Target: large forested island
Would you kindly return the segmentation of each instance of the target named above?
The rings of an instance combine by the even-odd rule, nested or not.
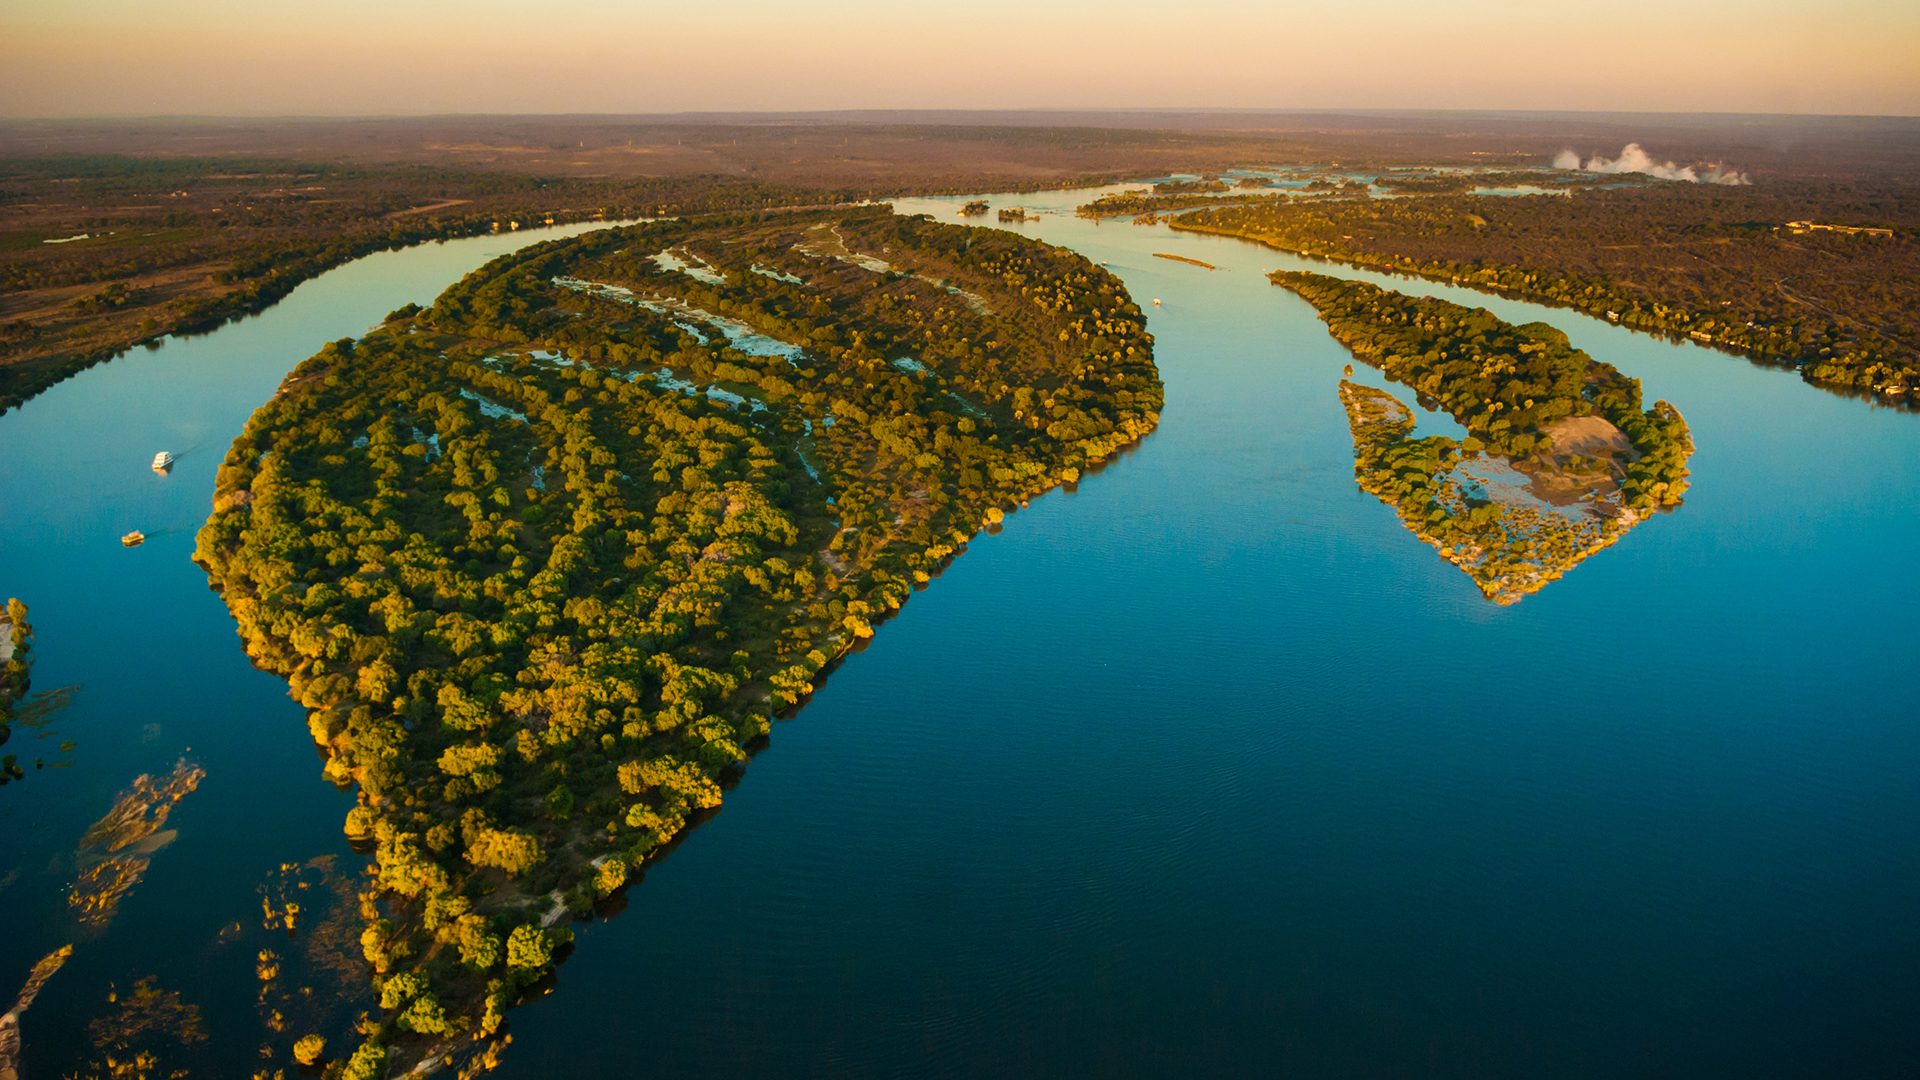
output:
[[[1318,310],[1332,334],[1357,357],[1448,413],[1468,431],[1466,437],[1417,436],[1414,412],[1389,392],[1347,379],[1339,387],[1354,439],[1358,485],[1396,509],[1404,524],[1470,576],[1488,598],[1504,605],[1538,590],[1654,512],[1678,506],[1684,493],[1692,441],[1683,417],[1665,401],[1643,409],[1638,381],[1572,347],[1564,333],[1543,323],[1514,326],[1486,311],[1317,274],[1278,271],[1270,279],[1302,296]]]
[[[535,246],[475,272],[425,310],[403,309],[363,339],[337,341],[299,366],[231,448],[197,549],[257,664],[287,676],[335,781],[359,789],[346,829],[375,852],[374,874],[361,897],[362,941],[380,1011],[363,1023],[361,1044],[323,1050],[341,1075],[370,1076],[447,1055],[463,1070],[484,1067],[500,1047],[504,1010],[549,969],[570,915],[585,913],[710,807],[775,716],[798,705],[830,666],[983,528],[1145,435],[1156,424],[1162,393],[1142,315],[1116,278],[1073,253],[1008,234],[898,216],[883,207],[653,222]]]
[[[268,126],[188,117],[116,125],[0,122],[0,413],[16,406],[80,369],[166,335],[202,332],[275,303],[303,281],[363,254],[432,240],[557,223],[830,204],[905,193],[999,191],[1118,180],[1143,170],[1225,164],[1274,151],[1271,135],[1039,126],[981,115],[981,123],[903,125],[819,120],[730,122],[651,117],[441,117],[353,121],[284,119]]]
[[[1568,306],[1638,329],[1667,333],[1796,367],[1808,381],[1903,404],[1920,404],[1920,325],[1912,315],[1920,301],[1920,223],[1909,202],[1882,184],[1857,182],[1739,187],[1671,182],[1518,197],[1451,195],[1401,199],[1265,200],[1202,209],[1169,219],[1173,228],[1241,237],[1298,254],[1450,282],[1534,301]]]

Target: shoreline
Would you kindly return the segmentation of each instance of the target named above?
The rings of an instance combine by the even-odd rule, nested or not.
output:
[[[1643,326],[1607,318],[1605,305],[1588,306],[1497,286],[1479,284],[1456,273],[1432,272],[1386,262],[1373,262],[1316,253],[1239,232],[1182,222],[1187,214],[1173,214],[1160,219],[1171,229],[1201,235],[1241,240],[1299,258],[1335,266],[1458,287],[1477,293],[1553,309],[1572,311],[1609,326],[1615,326],[1675,344],[1691,344],[1750,361],[1760,366],[1795,373],[1807,384],[1833,394],[1907,412],[1920,413],[1920,385],[1909,389],[1901,396],[1812,376],[1808,362],[1785,355],[1750,349],[1708,337],[1695,337],[1696,332]]]
[[[1153,257],[1186,264],[1213,271],[1218,271],[1219,267],[1211,263],[1195,258],[1174,254],[1159,252],[1154,252]]]
[[[421,903],[468,900],[486,934],[543,937],[546,958],[571,936],[566,916],[582,917],[619,892],[716,808],[769,736],[773,719],[797,714],[831,672],[979,535],[1052,490],[1073,484],[1158,428],[1162,387],[1143,313],[1116,279],[1082,255],[1014,236],[992,245],[968,244],[971,260],[947,254],[957,271],[991,281],[996,273],[1075,283],[1027,301],[1022,311],[1073,326],[1081,345],[1007,317],[978,313],[930,285],[917,285],[919,302],[975,320],[964,332],[977,337],[1020,329],[985,353],[940,345],[946,377],[963,386],[984,377],[1013,381],[1022,391],[998,400],[995,422],[980,429],[931,398],[920,413],[966,459],[994,464],[991,485],[902,450],[863,424],[901,389],[868,377],[865,395],[840,388],[832,408],[863,423],[830,451],[834,485],[776,499],[778,476],[750,481],[729,471],[810,413],[792,410],[765,430],[707,404],[684,427],[647,411],[681,396],[658,394],[619,373],[647,368],[655,358],[542,366],[510,346],[545,342],[539,335],[503,339],[488,310],[467,307],[486,282],[509,281],[521,262],[567,258],[619,268],[629,236],[566,241],[495,260],[446,292],[428,312],[385,324],[350,344],[331,344],[290,373],[277,394],[252,415],[223,464],[212,515],[200,532],[195,556],[230,611],[253,665],[287,680],[289,694],[307,708],[309,730],[326,755],[325,776],[357,786],[361,798],[346,822],[349,832],[383,837],[377,861],[393,947],[387,981],[426,977],[408,955],[426,955]],[[311,501],[260,465],[258,451],[295,453],[304,445],[338,446],[364,469],[408,458],[384,439],[372,450],[308,419],[321,415],[407,417],[459,436],[438,403],[428,411],[381,405],[400,387],[455,401],[450,389],[465,384],[515,406],[507,432],[533,421],[531,451],[513,448],[509,468],[566,450],[569,474],[499,503],[518,524],[514,552],[558,550],[578,542],[580,508],[589,497],[609,508],[606,528],[677,535],[695,545],[684,553],[647,550],[628,567],[663,574],[664,591],[643,601],[658,639],[645,681],[610,685],[605,718],[568,713],[560,697],[581,681],[611,677],[603,659],[572,661],[512,703],[483,697],[474,673],[525,674],[552,633],[592,638],[631,625],[604,613],[631,590],[616,563],[588,570],[569,595],[585,606],[557,628],[516,625],[514,611],[486,609],[479,623],[514,628],[530,643],[439,645],[425,664],[380,660],[391,687],[458,660],[462,676],[426,679],[410,692],[424,715],[456,716],[415,736],[390,724],[400,708],[380,692],[364,692],[299,647],[301,627],[335,625],[355,641],[388,642],[352,607],[288,611],[267,585],[276,559],[313,567],[325,548],[299,544],[283,553],[247,538],[270,521],[357,499],[351,485],[332,495],[321,481]],[[505,1012],[553,961],[508,964],[504,978],[482,986],[480,976],[502,974],[497,957],[468,973],[435,974],[434,1014],[475,1021],[387,1031],[362,1045],[396,1060],[490,1053]],[[529,766],[501,759],[499,738],[516,730],[534,737],[520,746],[528,763],[566,763],[581,770],[567,788],[564,813],[543,815],[532,799],[483,819],[484,831],[430,859],[399,839],[479,803],[479,795],[502,784],[525,786]],[[950,250],[956,226],[869,208],[821,215],[850,229],[921,238],[905,252],[929,259]],[[773,215],[716,224],[710,236],[801,252],[806,221],[790,224]],[[867,370],[855,331],[852,345],[822,344],[804,367],[803,387],[840,385],[847,373]],[[627,458],[636,475],[658,459],[690,463],[697,447],[700,470],[640,481],[632,507],[611,488],[613,472],[588,472],[587,457],[604,470]],[[690,606],[737,575],[758,589],[735,606],[677,625],[683,597]],[[589,433],[560,402],[580,387],[598,394],[609,430]],[[891,332],[891,307],[836,309],[832,316],[856,331]],[[451,567],[466,557],[468,530],[436,527],[426,546]],[[588,804],[615,808],[605,835],[570,824],[575,789]],[[441,458],[423,455],[394,475],[399,486],[440,483]],[[1079,392],[1053,386],[1050,378],[1106,364],[1109,379]],[[865,277],[843,273],[821,296],[864,295]],[[530,575],[517,558],[501,589],[552,588]],[[404,774],[383,765],[388,746],[425,754]],[[395,604],[416,620],[431,613],[428,595],[396,594]],[[709,500],[722,489],[730,532],[707,520]],[[662,223],[656,233],[708,235],[700,222]],[[396,800],[397,786],[428,783],[426,801]],[[790,368],[772,364],[762,379],[789,388]],[[432,635],[472,621],[436,613]],[[684,450],[650,441],[642,430],[689,440]],[[721,304],[759,310],[752,291]],[[342,377],[338,388],[310,377],[324,369]],[[916,387],[915,374],[886,368],[890,378]],[[411,530],[403,515],[382,510],[381,519]],[[528,276],[526,290],[544,289],[545,272]],[[892,499],[924,508],[898,517]],[[1100,328],[1068,324],[1069,312],[1079,313]],[[542,733],[564,724],[567,737],[549,740]],[[413,340],[428,325],[436,331],[430,344]],[[624,324],[626,311],[592,316]],[[1015,301],[1028,294],[1000,285]]]

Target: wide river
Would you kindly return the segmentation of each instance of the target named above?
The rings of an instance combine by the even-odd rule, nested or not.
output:
[[[586,925],[550,996],[516,1010],[503,1076],[969,1076],[994,1075],[1913,1076],[1920,1063],[1920,884],[1920,417],[1824,393],[1788,374],[1560,311],[1402,279],[1392,287],[1480,304],[1513,321],[1547,320],[1684,411],[1698,444],[1688,500],[1515,607],[1496,607],[1353,482],[1351,445],[1335,386],[1347,357],[1304,302],[1264,281],[1266,270],[1310,264],[1241,242],[1072,216],[1085,191],[990,198],[1046,212],[1018,229],[1107,263],[1149,311],[1167,398],[1160,430],[1074,492],[1049,494],[981,538],[774,735],[719,814],[648,871],[615,917]],[[224,447],[295,362],[517,244],[552,232],[468,240],[373,256],[309,282],[263,316],[89,370],[0,419],[0,590],[33,606],[37,689],[79,684],[48,740],[17,730],[9,751],[72,761],[0,790],[0,1007],[44,952],[73,940],[77,951],[25,1018],[29,1067],[46,1078],[80,1066],[109,990],[150,975],[203,1010],[196,1075],[245,1075],[264,1037],[255,1000],[261,885],[280,863],[333,854],[352,869],[339,824],[350,798],[325,783],[301,714],[278,679],[250,668],[223,607],[189,557]],[[163,772],[184,754],[208,771],[166,824],[178,831],[105,931],[78,934],[63,902],[79,836],[138,772]],[[951,222],[960,198],[899,202]],[[161,447],[180,455],[170,477],[145,468]],[[1151,256],[1157,251],[1206,260],[1216,272]]]

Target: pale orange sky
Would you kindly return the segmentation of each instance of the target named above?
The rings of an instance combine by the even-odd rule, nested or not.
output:
[[[253,115],[1052,107],[1470,108],[1920,114],[1920,0],[1835,0],[1829,3],[1619,0],[1574,5],[1510,0],[1329,0],[1325,4],[1242,0],[1072,0],[1052,4],[962,0],[925,6],[842,1],[699,0],[679,7],[587,0],[548,4],[491,0],[324,0],[282,4],[211,0],[0,0],[0,116],[35,117],[214,114]]]

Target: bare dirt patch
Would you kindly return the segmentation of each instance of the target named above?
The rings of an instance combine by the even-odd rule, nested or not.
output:
[[[461,198],[452,198],[424,205],[396,211],[384,215],[385,219],[390,220],[445,209],[470,203],[471,199]]]
[[[1592,458],[1615,456],[1631,456],[1633,452],[1630,440],[1617,426],[1600,416],[1589,415],[1563,418],[1548,425],[1543,429],[1551,438],[1557,457],[1576,454]]]
[[[1555,507],[1564,508],[1585,505],[1593,512],[1606,517],[1613,512],[1626,464],[1637,456],[1626,434],[1605,418],[1590,415],[1564,418],[1545,426],[1542,430],[1551,438],[1554,451],[1523,469],[1531,479],[1530,488],[1534,496]]]

